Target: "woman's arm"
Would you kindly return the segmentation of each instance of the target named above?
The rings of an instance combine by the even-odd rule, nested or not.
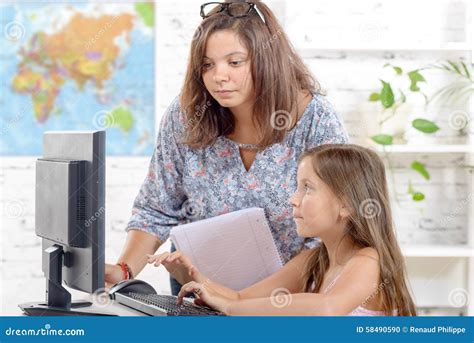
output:
[[[129,267],[133,276],[135,276],[139,274],[146,264],[147,260],[146,254],[151,254],[155,253],[161,245],[161,241],[154,235],[140,230],[132,230],[128,231],[126,243],[120,256],[117,262],[125,262]],[[123,280],[123,273],[120,265],[106,264],[105,269],[105,280],[108,285],[109,286]]]
[[[127,239],[123,250],[118,260],[126,262],[131,270],[133,277],[140,273],[147,263],[147,259],[146,254],[155,253],[162,244],[158,238],[152,234],[138,230],[130,230],[127,235]]]
[[[119,261],[128,263],[134,277],[138,275],[146,263],[148,254],[154,254],[160,245],[167,240],[171,228],[181,223],[185,219],[181,207],[186,198],[182,183],[182,172],[184,164],[183,151],[184,147],[179,142],[183,128],[180,118],[179,98],[175,98],[164,114],[156,140],[156,145],[149,166],[147,175],[133,203],[132,214],[127,225],[128,238]],[[113,267],[106,265],[106,281],[111,284],[123,279],[117,271],[119,266]],[[118,274],[120,279],[116,280]]]
[[[318,104],[315,108],[315,117],[319,119],[313,121],[314,125],[310,127],[310,132],[308,136],[308,140],[306,143],[307,149],[324,144],[343,144],[348,143],[349,140],[347,132],[344,127],[342,120],[336,112],[330,102],[322,95],[316,95]]]

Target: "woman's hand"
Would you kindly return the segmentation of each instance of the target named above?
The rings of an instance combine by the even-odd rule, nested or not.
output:
[[[120,266],[118,265],[109,264],[105,264],[105,287],[108,288],[122,280],[123,280],[123,272]]]
[[[168,271],[180,284],[184,284],[191,281],[195,281],[200,282],[205,279],[195,266],[191,263],[190,259],[179,250],[172,253],[166,252],[157,255],[153,255],[147,254],[149,264],[154,263],[154,266],[157,267],[163,265]]]
[[[228,314],[228,309],[233,300],[224,296],[216,291],[205,282],[204,283],[200,283],[193,281],[183,285],[178,295],[177,301],[179,305],[183,302],[183,298],[188,294],[193,293],[197,297],[194,303],[201,305],[205,305],[223,313]]]

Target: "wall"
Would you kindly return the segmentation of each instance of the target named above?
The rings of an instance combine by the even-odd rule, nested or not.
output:
[[[302,54],[344,121],[353,142],[367,144],[366,136],[373,133],[377,114],[374,106],[366,101],[370,93],[378,89],[380,77],[391,77],[385,63],[392,62],[405,68],[418,68],[441,59],[467,57],[466,51],[424,50],[419,47],[437,46],[443,42],[462,42],[468,38],[465,26],[466,1],[438,2],[419,1],[401,2],[375,1],[341,1],[279,1],[269,2],[281,20],[295,46],[305,49]],[[465,162],[463,155],[435,156],[424,154],[416,157],[426,164],[432,174],[428,183],[408,168],[414,157],[394,158],[392,162],[394,174],[389,178],[392,194],[398,193],[397,200],[392,200],[400,243],[426,244],[431,243],[457,244],[467,242],[467,202],[472,193],[465,170],[458,167]],[[41,270],[40,240],[34,235],[34,165],[36,156],[28,157],[2,157],[0,175],[2,222],[1,237],[1,307],[4,315],[17,315],[16,303],[38,300],[44,298],[44,282]],[[156,128],[167,106],[179,92],[186,67],[189,46],[194,28],[200,23],[199,6],[202,1],[175,1],[158,1],[156,13],[156,64]],[[149,157],[129,158],[108,158],[107,165],[106,225],[106,260],[110,263],[116,262],[126,238],[124,230],[134,198],[146,174]],[[411,281],[416,291],[417,301],[424,306],[449,306],[448,293],[465,282],[464,262],[456,259],[442,258],[413,264],[410,268]],[[414,106],[404,109],[405,115],[422,112],[436,120],[443,129],[432,138],[421,137],[409,130],[408,138],[436,144],[464,143],[465,137],[460,136],[448,123],[452,108],[437,108],[424,111],[419,99],[414,99]],[[147,267],[139,276],[155,286],[161,292],[169,292],[168,275],[162,268]],[[414,203],[406,192],[409,180],[427,196],[424,202]],[[445,76],[433,72],[427,82],[436,86]],[[387,50],[371,50],[375,47],[387,47]],[[438,310],[442,313],[453,313],[452,310]],[[168,249],[168,243],[160,251]],[[427,86],[426,92],[434,90]]]

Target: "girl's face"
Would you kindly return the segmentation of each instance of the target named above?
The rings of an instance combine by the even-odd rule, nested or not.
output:
[[[231,109],[246,104],[253,104],[255,98],[252,78],[251,73],[251,62],[249,58],[247,49],[241,44],[237,35],[232,30],[221,30],[210,35],[206,43],[205,55],[202,68],[202,75],[205,86],[208,91],[212,96],[220,105]]]
[[[299,164],[297,175],[297,191],[288,199],[293,207],[293,215],[297,228],[298,235],[302,237],[316,237],[327,236],[327,232],[335,234],[334,230],[344,226],[338,225],[347,214],[345,208],[340,200],[335,196],[331,190],[315,173],[312,166],[310,157],[306,157]]]

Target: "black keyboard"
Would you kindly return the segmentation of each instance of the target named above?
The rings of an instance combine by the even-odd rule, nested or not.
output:
[[[116,298],[118,302],[139,311],[143,312],[152,316],[161,316],[165,315],[170,316],[223,316],[224,314],[204,306],[199,306],[185,300],[180,306],[176,302],[178,297],[170,295],[144,294],[131,292],[123,294],[116,294]]]

